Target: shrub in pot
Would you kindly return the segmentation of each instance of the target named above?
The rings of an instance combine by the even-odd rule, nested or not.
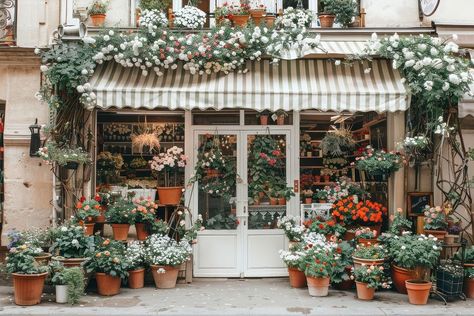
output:
[[[6,271],[11,274],[13,278],[14,296],[14,304],[26,306],[40,304],[45,280],[48,274],[48,266],[38,264],[35,260],[32,249],[25,245],[10,248],[10,249],[6,259]]]
[[[353,20],[358,14],[358,6],[357,1],[353,0],[323,0],[322,3],[323,12],[319,14],[321,25],[321,27],[332,27],[332,24],[334,21],[338,23],[343,27],[347,27],[351,24]]]
[[[353,277],[356,283],[357,293],[358,298],[362,300],[371,300],[374,298],[375,290],[379,288],[390,288],[390,283],[385,276],[383,266],[379,266],[369,265],[371,266],[362,265],[354,270],[354,273]]]
[[[433,207],[426,206],[424,213],[424,231],[426,235],[432,235],[442,241],[447,233],[446,230],[448,225],[446,215],[445,209],[439,206]]]
[[[83,294],[85,285],[84,280],[84,274],[82,268],[78,267],[73,267],[67,268],[61,263],[57,261],[52,261],[50,265],[51,275],[51,281],[54,286],[55,284],[56,300],[57,303],[68,303],[72,305],[77,304],[80,298]]]
[[[139,198],[137,199],[133,199],[133,203],[135,204],[135,216],[134,221],[138,240],[145,240],[148,236],[150,231],[150,227],[156,220],[156,212],[158,205],[153,201],[149,198],[147,199]]]
[[[145,253],[146,263],[150,265],[155,283],[157,288],[175,288],[180,265],[188,260],[192,251],[189,241],[185,239],[179,242],[179,243],[167,236],[152,235],[145,241]]]
[[[287,266],[289,278],[290,286],[294,288],[302,288],[306,286],[306,277],[304,272],[305,268],[305,254],[300,245],[299,244],[292,247],[289,251],[281,250],[279,251],[280,257]]]
[[[144,249],[143,244],[137,241],[132,241],[134,242],[129,243],[125,252],[124,257],[127,266],[128,274],[128,284],[130,288],[134,289],[143,288],[144,284],[145,268],[145,264]]]
[[[97,250],[90,259],[90,260],[85,263],[86,271],[89,273],[95,273],[98,294],[105,296],[111,296],[120,293],[121,281],[127,278],[128,275],[126,262],[124,258],[122,249],[117,249],[110,247],[109,250]]]
[[[85,196],[80,199],[75,206],[75,213],[74,218],[77,223],[85,228],[85,235],[93,235],[95,219],[102,214],[100,214],[100,210],[101,206],[97,200],[86,200]]]
[[[438,240],[431,236],[405,234],[401,236],[395,236],[389,243],[389,251],[393,261],[392,272],[392,280],[397,290],[402,293],[408,292],[411,304],[426,304],[431,286],[431,282],[425,280],[429,276],[428,270],[434,267],[438,263],[441,247],[438,246]],[[412,295],[416,293],[421,293],[419,300],[415,300]]]
[[[128,200],[120,199],[113,204],[109,207],[106,213],[106,217],[108,221],[111,225],[113,230],[114,240],[126,240],[128,236],[130,225],[134,223],[136,210],[135,205]]]
[[[354,263],[354,267],[357,268],[364,264],[364,265],[369,266],[373,265],[376,266],[381,266],[384,264],[385,260],[388,255],[387,249],[383,246],[379,244],[368,244],[370,245],[358,244],[352,256]]]
[[[80,266],[94,250],[95,246],[93,236],[86,236],[83,226],[78,226],[71,222],[67,222],[56,228],[52,229],[52,237],[53,243],[51,247],[51,252],[59,257],[54,258],[60,261],[66,266]]]

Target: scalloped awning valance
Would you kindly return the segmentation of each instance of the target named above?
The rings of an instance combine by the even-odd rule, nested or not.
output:
[[[397,70],[393,69],[390,62],[386,60],[374,60],[370,65],[358,63],[351,65],[335,65],[334,61],[323,59],[299,59],[272,64],[269,60],[249,63],[247,73],[214,74],[194,75],[180,68],[165,71],[163,77],[151,72],[146,76],[142,75],[140,70],[133,68],[125,68],[115,62],[98,67],[90,83],[97,97],[97,107],[102,109],[115,108],[137,108],[151,109],[158,108],[181,109],[208,109],[239,108],[274,111],[279,109],[296,111],[310,109],[316,109],[324,111],[368,111],[387,112],[402,111],[408,108],[410,99]]]

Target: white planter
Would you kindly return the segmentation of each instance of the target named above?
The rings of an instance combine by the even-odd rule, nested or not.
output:
[[[66,285],[57,285],[55,286],[56,294],[56,303],[60,303],[63,304],[68,302],[68,295],[67,290],[68,292],[68,286]]]

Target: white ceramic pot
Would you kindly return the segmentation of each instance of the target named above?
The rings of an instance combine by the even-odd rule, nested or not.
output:
[[[68,302],[68,295],[67,290],[68,292],[68,286],[66,285],[57,285],[55,286],[56,294],[56,303],[60,303],[63,304]]]

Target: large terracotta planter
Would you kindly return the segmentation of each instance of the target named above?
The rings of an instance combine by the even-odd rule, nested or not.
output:
[[[441,230],[424,230],[425,235],[431,235],[438,239],[438,241],[443,241],[446,235],[447,235],[447,231]]]
[[[245,27],[249,21],[250,15],[233,15],[231,19],[235,27],[236,26],[241,27]]]
[[[93,26],[98,27],[99,27],[103,26],[105,22],[106,16],[105,14],[97,14],[93,15],[90,15],[91,22]]]
[[[62,259],[54,259],[60,262],[66,267],[81,267],[83,262],[84,262],[88,259],[86,258],[66,258]]]
[[[369,284],[356,281],[357,297],[361,300],[373,300],[375,292],[375,288],[368,288],[368,285]]]
[[[159,203],[166,205],[178,205],[180,202],[182,194],[182,187],[158,187]]]
[[[115,240],[121,240],[119,241],[127,240],[130,224],[111,224],[113,232],[113,236]]]
[[[165,266],[151,265],[151,269],[153,277],[155,284],[156,287],[162,289],[166,289],[175,288],[179,270],[179,268],[177,267],[169,266]],[[162,269],[163,269],[165,273],[161,273],[157,270]]]
[[[140,269],[128,271],[129,274],[128,281],[129,288],[136,289],[145,287],[144,286],[145,269],[143,268],[141,269]]]
[[[320,24],[321,28],[332,28],[335,20],[336,16],[331,14],[319,14],[319,16]]]
[[[474,298],[474,278],[465,278],[464,281],[464,287],[463,285],[464,294],[465,294],[467,298]]]
[[[148,231],[145,223],[135,223],[136,235],[137,233],[137,239],[141,241],[146,240],[146,239],[149,235]]]
[[[321,297],[327,296],[330,282],[330,277],[322,278],[307,277],[307,282],[309,294],[310,296]]]
[[[416,278],[416,274],[415,270],[411,270],[402,268],[395,265],[392,265],[391,273],[392,277],[392,280],[393,284],[398,292],[403,294],[407,294],[406,281],[409,280]]]
[[[120,293],[121,279],[120,277],[108,275],[104,273],[96,273],[97,289],[97,291],[99,295],[108,296],[112,296]]]
[[[94,229],[95,223],[86,223],[82,226],[84,226],[84,231],[86,232],[84,232],[86,236],[90,236],[93,235],[94,231]]]
[[[41,296],[43,292],[44,284],[46,278],[48,274],[47,272],[39,274],[24,274],[12,273],[13,278],[14,296],[14,300],[15,304],[23,306],[29,306],[39,304],[41,301]]]
[[[295,268],[292,268],[288,267],[288,271],[289,277],[290,286],[294,288],[301,288],[306,287],[306,277],[303,271],[301,271]]]
[[[428,300],[430,291],[432,286],[432,282],[420,280],[407,280],[405,282],[408,294],[408,297],[410,304],[419,305],[426,305]]]
[[[358,258],[353,256],[352,258],[353,260],[354,266],[356,269],[362,266],[362,265],[369,266],[373,265],[376,266],[382,266],[384,263],[385,259],[368,259]]]

